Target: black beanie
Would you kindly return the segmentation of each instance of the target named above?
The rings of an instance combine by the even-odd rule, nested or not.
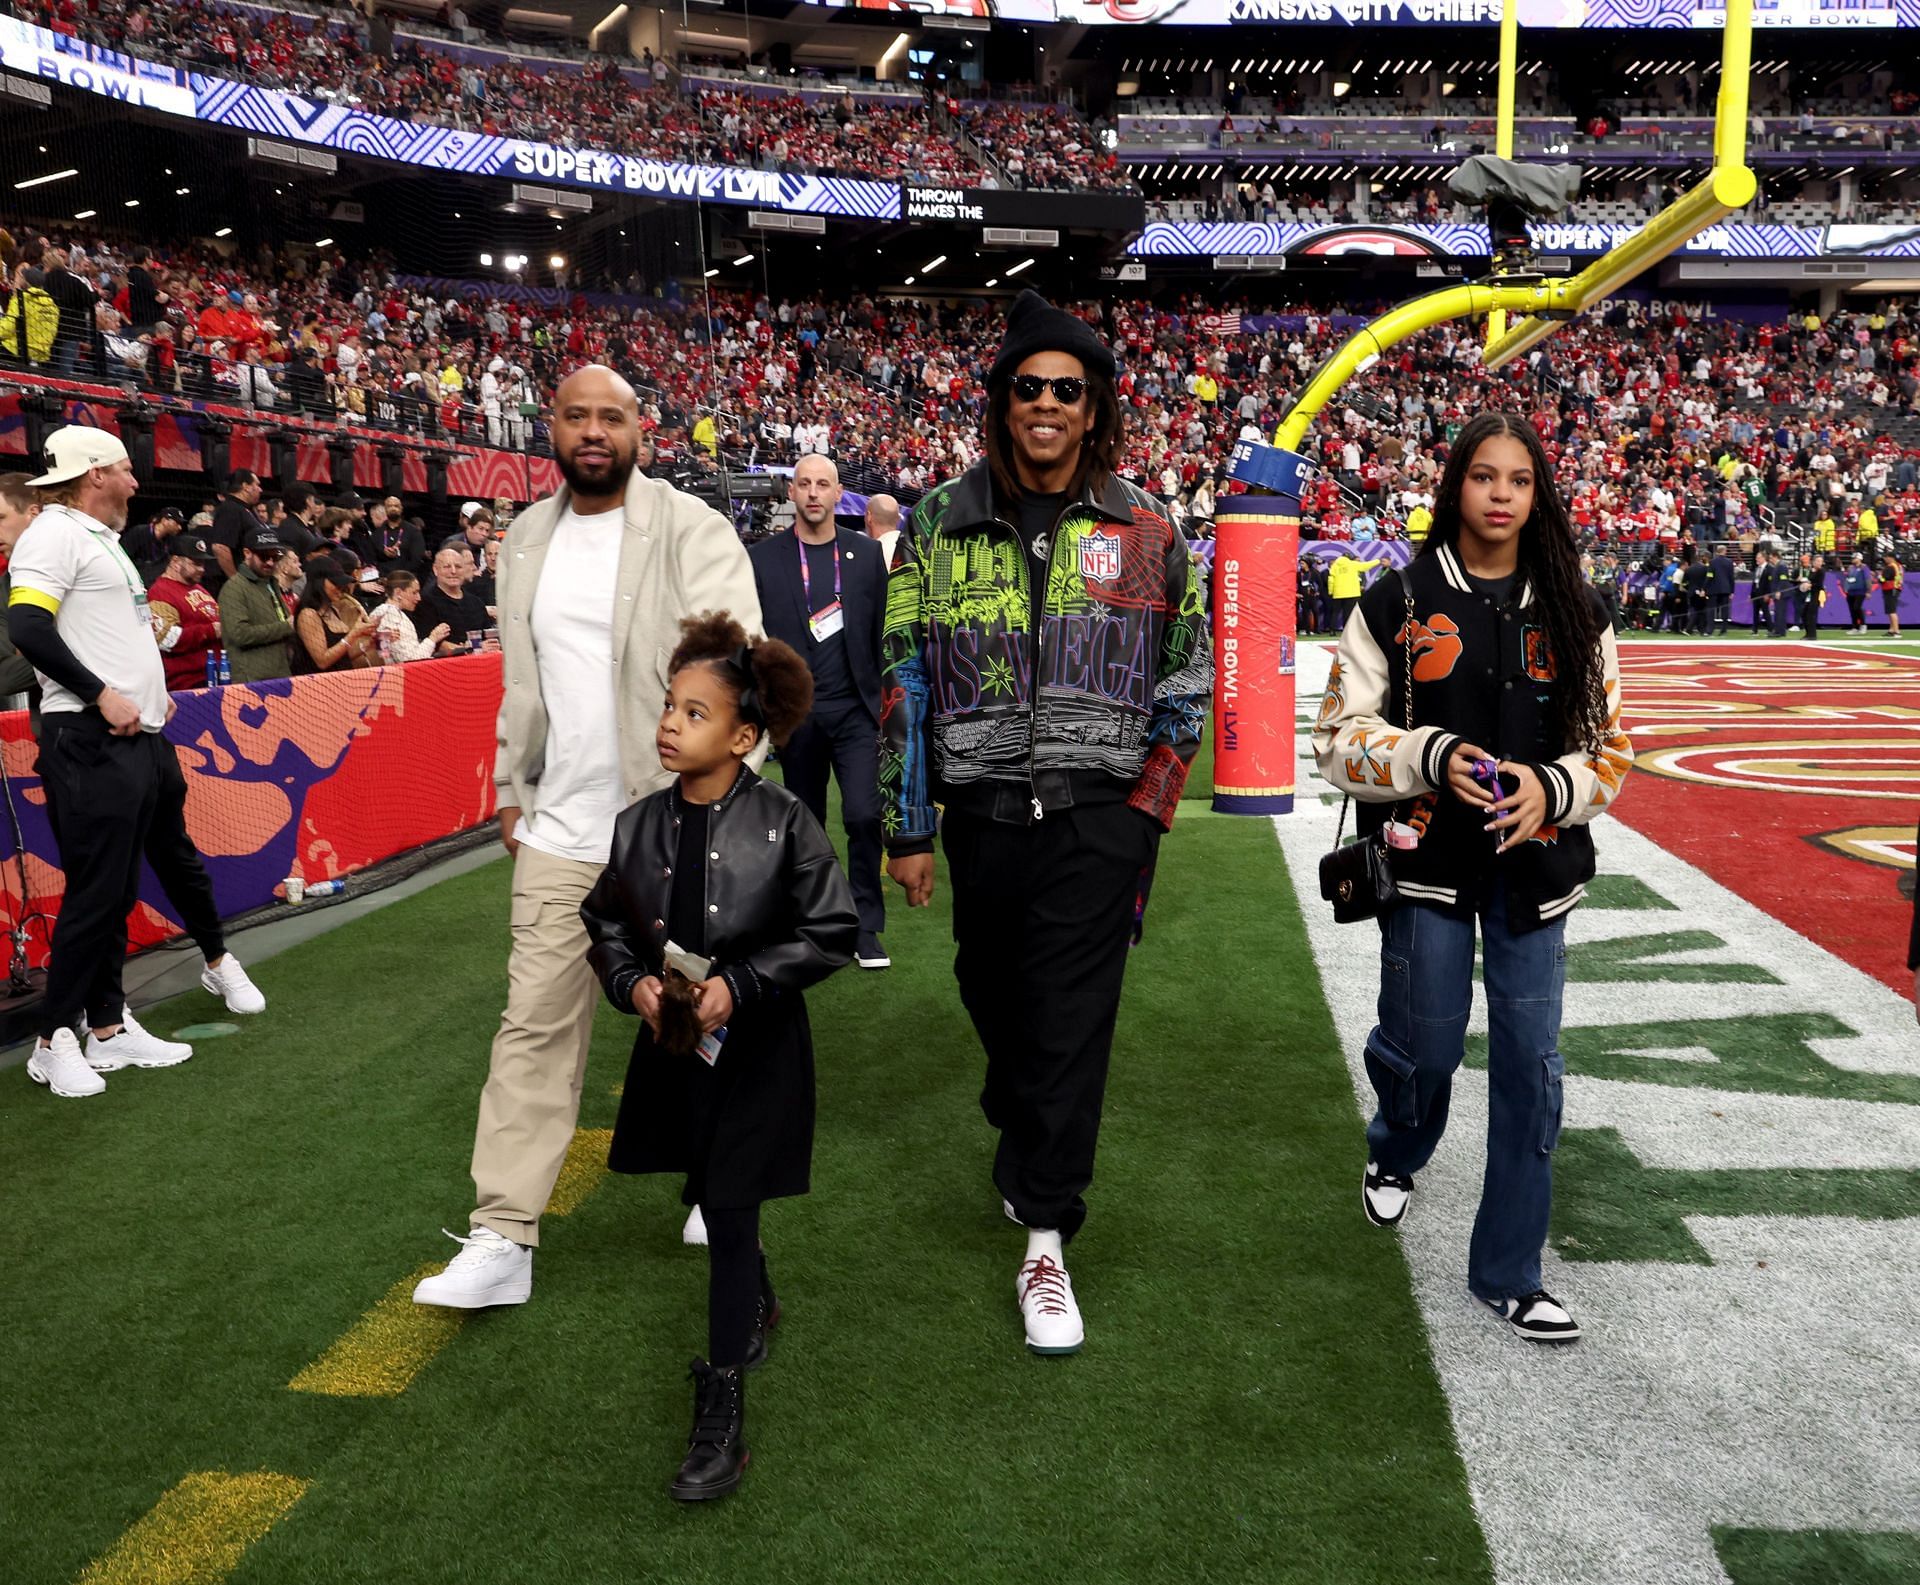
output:
[[[1051,305],[1031,288],[1022,292],[1009,312],[1003,344],[990,370],[987,383],[990,388],[1010,378],[1027,357],[1043,351],[1062,351],[1079,359],[1089,374],[1100,374],[1111,382],[1117,373],[1113,355],[1084,320]]]

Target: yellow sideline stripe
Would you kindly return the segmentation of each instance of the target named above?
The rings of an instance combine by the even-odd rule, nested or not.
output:
[[[332,1396],[372,1398],[397,1397],[459,1330],[468,1312],[414,1303],[411,1294],[420,1280],[444,1270],[444,1263],[428,1263],[397,1282],[345,1333],[287,1383],[290,1390]],[[567,1216],[585,1202],[605,1175],[611,1129],[576,1129],[546,1211],[548,1217]]]
[[[293,1391],[345,1397],[394,1397],[403,1392],[417,1374],[457,1332],[467,1312],[412,1302],[412,1291],[419,1281],[444,1269],[444,1262],[426,1264],[392,1286],[381,1299],[319,1357],[296,1374],[287,1385]]]
[[[222,1471],[189,1474],[161,1497],[157,1504],[78,1577],[77,1585],[217,1585],[239,1565],[248,1547],[260,1539],[301,1499],[310,1482],[271,1472],[234,1475]]]
[[[611,1129],[577,1129],[570,1145],[547,1210],[547,1216],[565,1216],[579,1208],[600,1184],[607,1171],[606,1163],[612,1135]]]

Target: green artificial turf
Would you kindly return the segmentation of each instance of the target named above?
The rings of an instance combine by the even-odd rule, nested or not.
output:
[[[465,1229],[474,1106],[504,986],[507,867],[488,865],[257,967],[271,1010],[174,1071],[120,1073],[95,1101],[54,1101],[17,1067],[0,1074],[0,1180],[9,1360],[0,1470],[9,1581],[68,1582],[189,1472],[269,1470],[311,1481],[307,1494],[230,1576],[248,1582],[843,1581],[1478,1581],[1490,1571],[1399,1249],[1359,1214],[1360,1122],[1273,835],[1265,822],[1191,819],[1166,843],[1145,942],[1131,964],[1089,1222],[1070,1259],[1090,1338],[1080,1357],[1038,1361],[1023,1350],[1012,1285],[1022,1246],[989,1182],[991,1137],[975,1105],[982,1062],[952,987],[947,909],[891,911],[889,973],[843,972],[811,997],[821,1090],[813,1195],[770,1207],[763,1224],[786,1315],[748,1395],[752,1469],[735,1499],[687,1512],[663,1495],[688,1427],[687,1361],[704,1343],[704,1255],[681,1246],[677,1182],[609,1177],[573,1216],[548,1223],[530,1305],[474,1316],[397,1400],[328,1399],[284,1387],[410,1269],[453,1252],[437,1228]],[[602,1007],[581,1122],[610,1127],[632,1025]],[[198,992],[147,1013],[158,1032],[209,1020],[219,1009]]]

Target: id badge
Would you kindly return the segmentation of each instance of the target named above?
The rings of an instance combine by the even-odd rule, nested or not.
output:
[[[815,642],[823,642],[828,638],[842,632],[844,623],[844,611],[840,601],[836,600],[810,618],[809,627]]]
[[[142,631],[153,635],[154,631],[149,599],[143,592],[134,596],[134,606],[137,624]]]
[[[727,1035],[727,1025],[702,1035],[698,1043],[697,1050],[702,1059],[711,1067],[715,1064],[723,1046]]]

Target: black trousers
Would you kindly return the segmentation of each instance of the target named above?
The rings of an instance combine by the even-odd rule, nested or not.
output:
[[[1865,626],[1865,614],[1866,596],[1848,593],[1846,597],[1849,610],[1850,626],[1857,628]]]
[[[1159,826],[1123,803],[1050,812],[1030,825],[1003,824],[949,810],[942,827],[954,892],[955,970],[962,998],[986,1052],[988,1070],[980,1102],[988,1122],[1001,1133],[993,1168],[994,1182],[1022,1224],[1057,1229],[1069,1240],[1086,1219],[1083,1192],[1092,1180],[1104,1094],[1140,879],[1157,854]]]
[[[54,928],[39,1034],[46,1039],[84,1014],[93,1028],[119,1023],[124,1009],[122,971],[128,940],[127,918],[138,899],[141,860],[144,856],[190,935],[210,960],[224,954],[224,938],[209,878],[184,827],[186,786],[173,745],[157,732],[116,738],[98,713],[49,712],[42,717],[38,769],[65,878],[65,893]]]
[[[1721,632],[1730,631],[1732,598],[1731,594],[1717,594],[1712,597],[1712,611],[1714,630]]]
[[[1772,597],[1771,630],[1774,636],[1784,637],[1794,621],[1794,616],[1798,601],[1797,591],[1790,590]]]
[[[818,707],[780,750],[786,785],[825,826],[829,773],[839,782],[847,847],[847,870],[861,930],[878,933],[885,929],[885,906],[881,880],[882,834],[878,778],[878,727],[863,705],[856,702]]]
[[[1358,603],[1358,597],[1339,597],[1332,601],[1335,611],[1332,628],[1333,632],[1342,632]]]

